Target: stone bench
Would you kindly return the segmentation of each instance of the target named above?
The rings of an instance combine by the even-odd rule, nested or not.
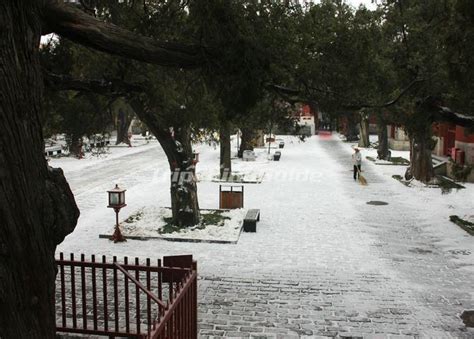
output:
[[[256,224],[260,219],[260,210],[258,209],[250,209],[246,214],[245,219],[244,217],[243,224],[244,232],[256,232]]]

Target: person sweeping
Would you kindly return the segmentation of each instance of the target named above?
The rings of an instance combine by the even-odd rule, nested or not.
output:
[[[354,153],[352,154],[353,166],[353,176],[354,180],[357,180],[358,176],[360,181],[361,164],[362,158],[361,154],[358,148],[354,148]]]

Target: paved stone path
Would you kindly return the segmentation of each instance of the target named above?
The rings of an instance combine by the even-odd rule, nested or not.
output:
[[[460,271],[436,245],[436,238],[425,232],[426,222],[397,192],[399,183],[389,183],[370,166],[364,166],[364,173],[370,183],[367,188],[359,185],[352,180],[350,155],[338,140],[321,140],[302,146],[306,155],[320,165],[312,170],[322,173],[321,180],[315,184],[288,182],[274,183],[266,193],[270,200],[281,204],[281,211],[272,215],[266,214],[266,205],[255,200],[251,203],[262,207],[262,219],[256,235],[245,234],[240,243],[243,248],[231,250],[233,256],[245,258],[229,260],[229,252],[223,259],[229,261],[229,267],[213,274],[202,272],[200,283],[200,334],[202,338],[238,337],[243,338],[441,338],[474,338],[474,331],[465,329],[458,316],[464,307],[472,307],[472,275]],[[350,196],[354,208],[351,216],[340,212],[349,210],[346,199],[339,199],[341,195]],[[366,201],[381,200],[389,202],[388,206],[369,206]],[[290,197],[284,195],[289,191],[283,185],[292,185],[295,193]],[[284,154],[281,161],[297,161]],[[335,166],[341,169],[337,174],[329,173]],[[299,158],[298,166],[302,171],[305,165]],[[289,213],[293,222],[287,222]]]

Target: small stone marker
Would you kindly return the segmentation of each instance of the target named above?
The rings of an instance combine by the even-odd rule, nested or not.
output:
[[[256,160],[256,156],[254,151],[250,150],[244,150],[243,153],[242,160],[245,161],[254,161]]]

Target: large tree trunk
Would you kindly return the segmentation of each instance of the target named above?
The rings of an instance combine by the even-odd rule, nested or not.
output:
[[[40,37],[41,27],[37,18],[42,1],[5,0],[0,2],[0,114],[0,311],[0,337],[5,339],[16,338],[55,338],[55,262],[54,255],[56,247],[75,227],[79,213],[72,194],[61,170],[55,170],[48,167],[43,154],[44,148],[41,123],[42,78],[37,53]]]
[[[243,157],[243,151],[248,150],[252,150],[254,149],[253,144],[253,142],[252,142],[255,137],[255,133],[253,129],[245,127],[244,127],[242,128],[241,129],[241,141],[240,146],[238,152],[238,157],[241,158]]]
[[[366,148],[370,146],[369,131],[369,123],[368,116],[365,112],[361,112],[360,114],[359,135],[360,136],[358,146]]]
[[[79,136],[75,134],[70,135],[69,149],[69,153],[73,155],[80,160],[83,156],[83,149],[82,136]]]
[[[137,115],[148,127],[155,136],[162,147],[167,157],[171,172],[171,188],[170,186],[173,224],[180,226],[189,226],[196,225],[200,220],[200,213],[197,192],[197,183],[194,171],[193,159],[191,141],[191,133],[189,127],[183,127],[174,131],[174,138],[169,129],[163,129],[160,122],[156,117],[156,114],[145,109],[147,105],[140,100],[137,99],[129,102]]]
[[[354,141],[358,140],[357,131],[357,126],[354,115],[353,113],[347,115],[347,128],[345,136],[347,141]]]
[[[231,175],[231,139],[230,141],[231,127],[229,122],[223,122],[221,126],[220,133],[220,178],[224,180],[228,179],[229,175]]]
[[[434,120],[433,111],[433,106],[434,102],[428,98],[420,102],[416,105],[414,113],[410,116],[410,120],[407,122],[405,127],[410,138],[410,166],[405,175],[407,179],[412,177],[425,183],[430,182],[434,176],[434,172],[431,153],[437,143],[433,138],[432,124]]]
[[[388,135],[386,122],[382,119],[378,119],[377,127],[378,137],[378,150],[377,148],[378,159],[383,160],[388,160],[389,151],[388,144]]]
[[[200,220],[200,212],[197,193],[197,183],[195,175],[193,160],[190,128],[184,127],[175,131],[175,136],[174,140],[167,138],[164,141],[162,136],[158,139],[166,154],[173,154],[167,157],[176,159],[170,164],[171,172],[171,200],[173,219],[174,224],[180,226],[190,226],[198,224]]]
[[[415,133],[409,138],[411,139],[410,146],[410,165],[408,173],[408,177],[412,177],[425,183],[427,183],[431,181],[434,175],[431,153],[434,145],[434,142],[431,136],[430,130],[426,130],[426,131]]]
[[[179,141],[183,147],[186,155],[190,157],[192,159],[193,150],[192,145],[192,134],[191,129],[189,126],[185,126],[175,130],[175,140]]]
[[[121,144],[119,143],[124,143],[130,146],[131,146],[130,140],[128,135],[128,131],[130,127],[132,120],[131,116],[122,108],[121,107],[118,111],[117,122],[117,134],[116,145]]]

